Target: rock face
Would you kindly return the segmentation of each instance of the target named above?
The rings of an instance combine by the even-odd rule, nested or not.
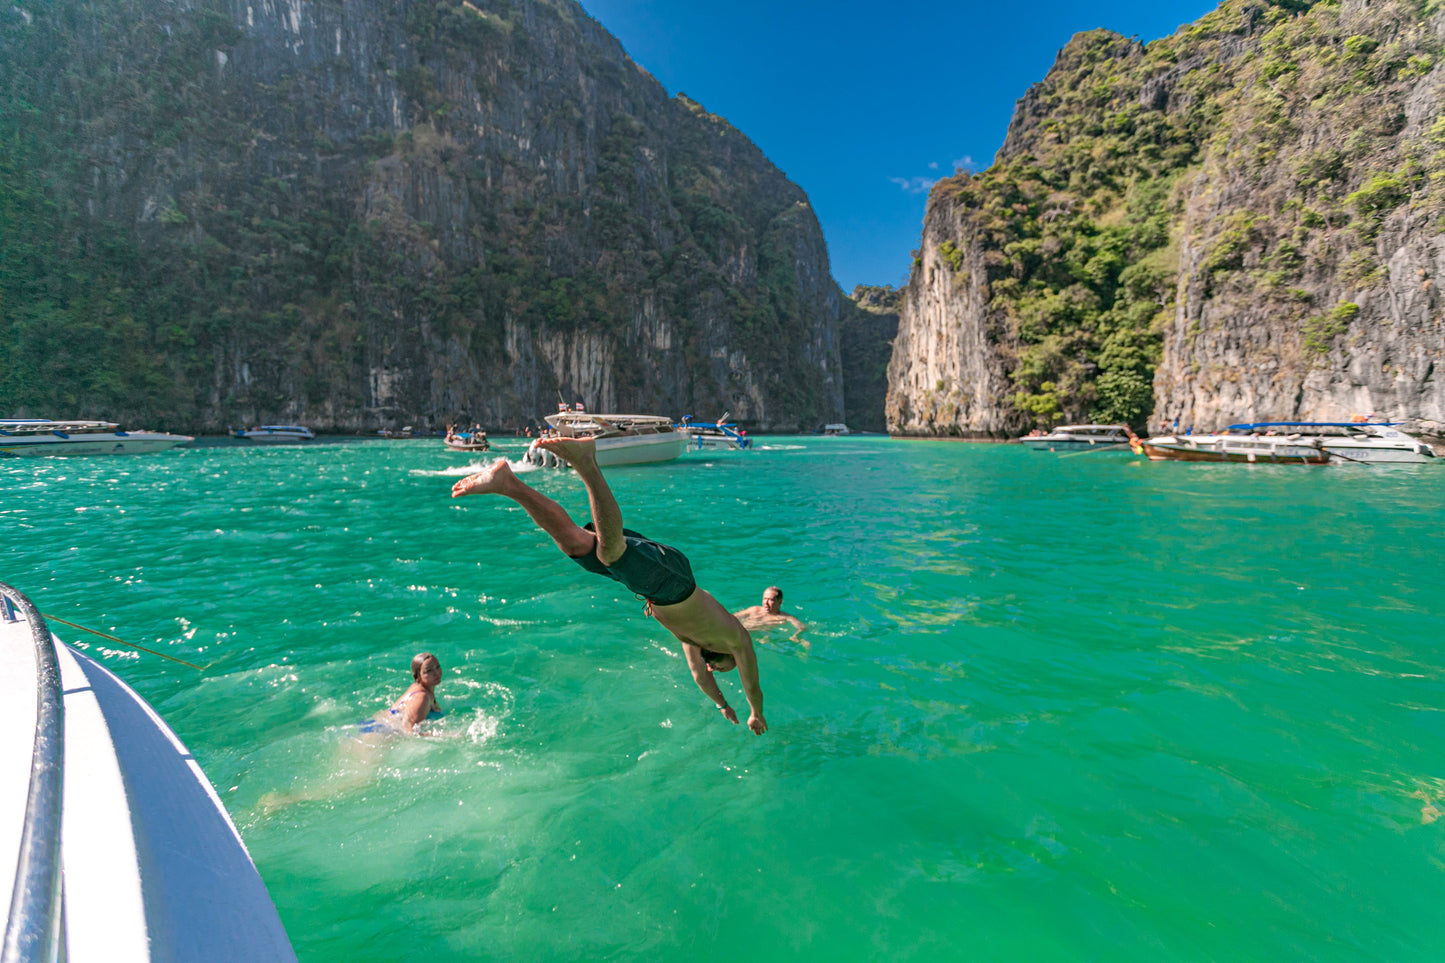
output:
[[[717,417],[725,408],[750,428],[793,429],[843,417],[838,321],[844,298],[831,278],[823,237],[806,197],[739,132],[683,95],[671,98],[573,0],[298,0],[290,2],[59,0],[0,11],[0,207],[9,229],[0,241],[0,341],[7,343],[0,409],[115,418],[200,430],[253,421],[292,420],[335,431],[476,420],[498,428],[524,424],[554,409],[559,396],[593,409]]]
[[[898,328],[899,292],[890,286],[859,286],[853,290],[840,319],[840,338],[845,391],[845,421],[852,429],[874,432],[885,432],[884,402],[887,389],[887,370]]]
[[[888,423],[896,433],[1000,436],[1063,421],[1127,421],[1140,428],[1166,421],[1207,428],[1254,420],[1343,420],[1372,413],[1435,435],[1445,430],[1445,384],[1435,371],[1445,351],[1437,273],[1444,268],[1445,125],[1438,91],[1444,79],[1445,13],[1421,13],[1435,6],[1377,0],[1328,2],[1233,0],[1169,38],[1142,45],[1100,30],[1074,37],[1046,79],[1022,97],[994,167],[939,182],[930,198],[889,371]]]
[[[989,304],[988,274],[982,244],[971,243],[965,248],[944,248],[970,231],[956,216],[958,209],[952,199],[935,191],[928,200],[920,258],[900,299],[900,321],[889,366],[885,416],[890,434],[987,436],[1006,433],[1019,417],[1008,402],[1007,347]],[[955,255],[950,263],[943,251]]]

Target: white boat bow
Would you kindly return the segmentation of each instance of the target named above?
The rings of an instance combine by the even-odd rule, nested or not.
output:
[[[191,436],[145,431],[123,431],[115,423],[96,421],[56,421],[44,419],[2,419],[0,423],[0,456],[61,456],[135,454],[162,451],[194,440]]]
[[[238,439],[264,443],[294,443],[315,440],[315,434],[309,427],[296,425],[267,425],[236,430],[231,433]]]
[[[1126,450],[1130,442],[1128,426],[1088,424],[1059,426],[1046,433],[1026,436],[1018,439],[1024,446],[1036,451],[1070,452],[1079,451]]]
[[[15,733],[34,733],[34,740],[13,736],[0,741],[0,876],[12,883],[4,959],[112,963],[160,961],[295,961],[295,956],[267,890],[231,820],[206,777],[179,739],[144,700],[102,665],[56,641],[31,602],[12,587],[0,583],[0,677]]]

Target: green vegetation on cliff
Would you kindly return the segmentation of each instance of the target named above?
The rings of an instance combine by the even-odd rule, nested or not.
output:
[[[1169,38],[1142,45],[1103,30],[1080,34],[1061,52],[1051,73],[1021,100],[1007,140],[994,166],[977,175],[961,174],[934,188],[952,198],[960,233],[937,250],[958,286],[971,283],[970,270],[983,269],[989,317],[1005,361],[1012,422],[1021,426],[1083,420],[1142,424],[1153,409],[1153,383],[1165,329],[1175,321],[1180,296],[1212,304],[1216,315],[1240,306],[1291,320],[1307,356],[1326,354],[1360,309],[1338,293],[1379,284],[1383,276],[1374,240],[1389,217],[1406,208],[1414,216],[1431,219],[1445,207],[1445,118],[1431,118],[1427,137],[1409,134],[1410,97],[1442,58],[1442,42],[1427,22],[1439,0],[1377,0],[1371,4],[1297,0],[1231,0]]]
[[[671,98],[570,0],[323,3],[305,8],[294,22],[257,7],[254,24],[238,24],[219,0],[177,6],[152,0],[17,2],[0,10],[0,411],[161,421],[173,428],[214,429],[235,418],[308,416],[317,426],[372,427],[393,417],[433,425],[464,413],[518,423],[543,412],[559,390],[582,391],[574,363],[535,358],[536,345],[508,345],[517,330],[548,344],[581,340],[616,346],[595,378],[625,407],[722,413],[807,425],[837,415],[841,398],[810,347],[836,319],[838,292],[800,288],[798,266],[827,256],[806,198],[738,132],[685,97]],[[673,333],[656,357],[627,347],[644,321]],[[732,371],[711,369],[720,339],[737,355]],[[665,353],[688,378],[659,375]]]

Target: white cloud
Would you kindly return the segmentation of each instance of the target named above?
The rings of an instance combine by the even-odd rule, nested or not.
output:
[[[919,177],[908,178],[898,177],[892,177],[888,179],[906,192],[915,194],[927,192],[938,180],[937,178]]]
[[[926,193],[943,178],[936,176],[901,177],[895,176],[888,179],[905,192],[912,194]],[[951,161],[949,167],[953,175],[963,172],[978,173],[982,167],[969,155],[964,155]],[[939,172],[942,166],[937,162],[927,162],[927,168],[931,171]]]

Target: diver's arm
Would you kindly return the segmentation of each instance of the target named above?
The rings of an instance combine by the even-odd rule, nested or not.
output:
[[[763,694],[760,686],[758,666],[750,637],[743,646],[732,653],[736,662],[740,680],[750,709],[748,727],[755,734],[762,734],[767,731],[767,725],[763,715]]]
[[[693,678],[699,689],[713,701],[729,721],[736,724],[738,720],[735,712],[727,702],[701,653],[700,648],[690,643],[683,642],[683,651]]]

